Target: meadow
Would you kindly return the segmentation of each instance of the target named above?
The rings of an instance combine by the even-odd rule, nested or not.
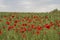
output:
[[[0,12],[0,40],[60,40],[60,12],[53,12],[47,13],[49,12],[45,13],[22,13],[8,12]]]

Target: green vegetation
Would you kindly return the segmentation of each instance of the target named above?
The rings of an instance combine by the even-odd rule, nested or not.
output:
[[[0,40],[60,40],[60,11],[56,9],[50,12],[47,12],[43,13],[45,12],[40,13],[36,13],[30,12],[32,13],[28,12],[26,13],[22,12],[18,13],[20,12],[0,12]]]

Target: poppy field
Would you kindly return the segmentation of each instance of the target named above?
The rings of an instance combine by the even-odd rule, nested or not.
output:
[[[60,14],[59,14],[55,13],[57,14],[49,13],[0,13],[0,40],[60,40]]]

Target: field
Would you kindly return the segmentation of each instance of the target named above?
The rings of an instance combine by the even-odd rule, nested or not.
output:
[[[10,13],[6,12],[8,13],[0,13],[0,40],[60,40],[60,14],[58,13]]]

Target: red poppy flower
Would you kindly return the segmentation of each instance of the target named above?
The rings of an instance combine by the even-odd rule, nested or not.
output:
[[[28,23],[32,22],[32,19],[28,19]]]
[[[20,33],[24,33],[24,30],[22,29],[20,29]]]
[[[11,26],[13,30],[13,28],[16,26]]]
[[[31,25],[31,28],[34,29],[35,27],[35,25]]]
[[[4,16],[5,19],[7,16]]]
[[[10,22],[7,21],[6,24],[9,25],[10,25]]]
[[[25,27],[24,28],[20,28],[20,32],[23,33],[27,30]]]
[[[50,29],[50,25],[49,24],[45,24],[45,28]]]
[[[33,15],[33,18],[37,18],[39,17],[35,15],[34,17]]]
[[[41,26],[37,26],[37,29],[38,31],[43,29],[42,28]]]
[[[2,34],[2,30],[0,28],[0,36]]]
[[[12,27],[8,27],[8,32],[11,28]]]
[[[27,24],[22,24],[22,26],[27,26]]]
[[[23,27],[24,33],[27,29],[24,27],[24,29]]]
[[[16,23],[14,23],[14,26],[16,26]]]
[[[8,31],[14,28],[14,26],[8,26]]]
[[[15,20],[14,23],[17,23],[18,21],[19,20]]]
[[[14,18],[14,16],[11,17]]]

